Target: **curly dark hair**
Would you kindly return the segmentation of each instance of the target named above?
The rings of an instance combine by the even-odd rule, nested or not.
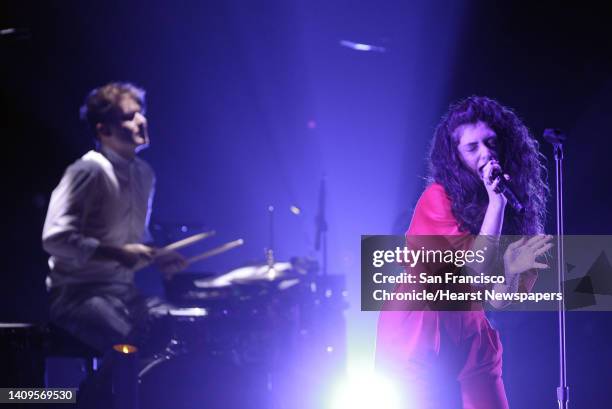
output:
[[[466,124],[475,124],[480,121],[486,123],[497,135],[498,159],[504,172],[512,176],[509,184],[525,208],[524,214],[518,213],[509,205],[505,213],[502,233],[507,235],[538,234],[544,231],[546,203],[550,191],[546,183],[547,172],[542,163],[544,156],[538,151],[539,144],[530,134],[527,128],[512,110],[487,97],[471,96],[450,106],[449,110],[435,130],[430,153],[430,169],[429,180],[441,184],[451,200],[453,213],[463,230],[478,234],[483,221],[488,202],[488,198],[482,181],[463,164],[457,149],[459,141],[456,132],[457,128]]]

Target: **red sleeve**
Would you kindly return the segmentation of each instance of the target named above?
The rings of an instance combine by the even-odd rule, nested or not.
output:
[[[463,235],[466,233],[460,231],[459,225],[452,213],[451,208],[451,202],[444,189],[440,184],[435,183],[428,186],[423,193],[417,203],[407,235]]]
[[[438,251],[455,250],[467,250],[471,248],[473,243],[473,236],[467,232],[461,231],[459,224],[453,215],[451,209],[451,202],[444,189],[440,184],[433,183],[427,187],[417,202],[409,228],[406,234],[406,246],[411,249],[421,249]],[[456,268],[452,263],[442,262],[425,262],[421,261],[413,265],[404,265],[407,272],[418,275],[424,273],[437,276],[450,272],[454,272]],[[419,311],[430,309],[430,301],[389,301],[384,303],[382,310],[408,310]],[[394,288],[394,292],[400,292],[425,289],[429,291],[434,291],[438,288],[446,288],[446,285],[438,285],[421,283],[399,284]],[[436,304],[436,309],[441,306]]]
[[[438,236],[455,236],[450,247],[455,249],[468,248],[471,243],[472,239],[471,235],[467,232],[461,230],[458,222],[452,213],[450,200],[441,184],[433,183],[426,188],[418,201],[414,211],[410,226],[405,236],[417,236],[421,235]]]

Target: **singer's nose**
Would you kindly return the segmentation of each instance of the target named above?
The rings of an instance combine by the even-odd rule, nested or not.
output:
[[[490,148],[484,144],[482,144],[480,150],[481,148],[481,157],[484,163],[496,158],[494,151]]]

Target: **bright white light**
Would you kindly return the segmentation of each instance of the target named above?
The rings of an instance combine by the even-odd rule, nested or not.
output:
[[[366,44],[356,43],[352,46],[355,50],[364,51],[370,51],[372,48],[372,46]]]
[[[386,51],[385,47],[374,45],[362,43],[355,42],[347,40],[340,40],[339,42],[341,46],[358,51],[370,52],[370,51],[383,53]]]
[[[208,311],[203,308],[191,307],[193,308],[177,308],[168,310],[168,314],[172,316],[187,317],[202,317],[208,315]]]
[[[349,377],[337,387],[329,409],[370,409],[374,408],[395,409],[400,409],[402,405],[399,392],[392,381],[373,371],[364,371],[347,376]]]

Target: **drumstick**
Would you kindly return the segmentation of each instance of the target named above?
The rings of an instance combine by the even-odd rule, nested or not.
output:
[[[153,259],[139,262],[136,266],[132,267],[135,272],[148,266],[154,262],[157,257],[163,256],[172,251],[188,246],[204,239],[215,235],[216,231],[212,230],[210,231],[201,233],[193,235],[170,244],[162,248],[156,249]]]
[[[213,230],[211,231],[205,232],[193,235],[170,244],[158,250],[160,252],[176,250],[190,245],[204,239],[215,235],[217,233]]]
[[[227,243],[192,257],[186,260],[188,265],[198,261],[211,257],[215,255],[223,253],[229,250],[240,246],[244,244],[244,239],[238,239]]]

